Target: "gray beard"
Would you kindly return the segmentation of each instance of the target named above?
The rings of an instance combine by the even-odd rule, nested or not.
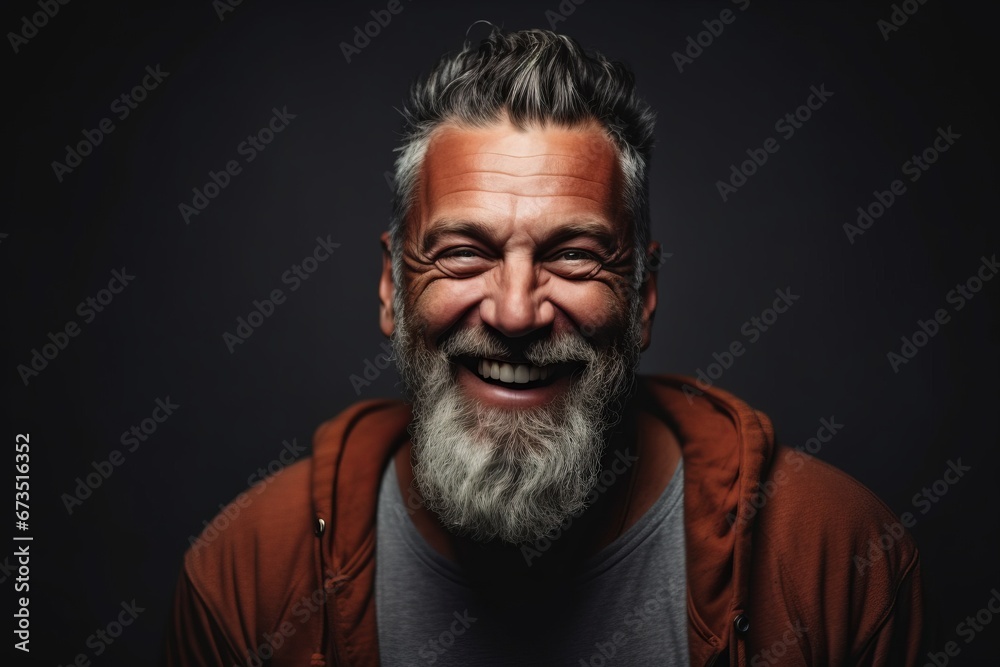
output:
[[[482,329],[464,329],[449,337],[436,352],[427,349],[420,334],[403,313],[401,299],[396,299],[396,327],[392,340],[397,364],[414,409],[410,429],[415,482],[424,503],[451,532],[479,541],[499,540],[513,544],[536,540],[553,531],[570,516],[585,510],[587,497],[597,483],[608,430],[620,420],[622,405],[631,391],[641,348],[640,300],[637,295],[630,301],[621,335],[600,349],[578,333],[536,341],[522,351],[527,360],[537,365],[567,361],[583,362],[584,366],[572,376],[566,394],[543,406],[511,409],[485,405],[464,396],[455,376],[457,369],[448,358],[463,355],[503,358],[508,351],[505,345]]]

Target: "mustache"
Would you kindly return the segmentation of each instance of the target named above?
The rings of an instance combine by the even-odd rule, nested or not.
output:
[[[537,366],[559,363],[571,363],[588,364],[596,362],[599,358],[600,352],[581,335],[571,332],[535,341],[515,351],[513,346],[507,344],[495,335],[481,328],[472,328],[457,331],[440,344],[438,348],[441,355],[448,357],[468,356],[477,357],[485,357],[502,360],[521,357]]]

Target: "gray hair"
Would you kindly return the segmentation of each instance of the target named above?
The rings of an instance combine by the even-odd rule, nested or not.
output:
[[[398,297],[402,292],[402,255],[403,227],[416,198],[421,167],[434,129],[451,121],[474,127],[484,127],[501,120],[504,113],[517,128],[550,122],[565,126],[597,121],[614,143],[623,177],[625,205],[632,222],[635,250],[634,288],[639,288],[646,276],[645,250],[649,240],[648,172],[656,114],[635,94],[634,75],[622,63],[611,61],[598,53],[589,54],[572,38],[546,30],[536,29],[507,33],[494,26],[490,34],[475,49],[466,41],[459,52],[444,56],[427,75],[415,82],[403,109],[403,138],[395,165],[390,240],[393,276]]]

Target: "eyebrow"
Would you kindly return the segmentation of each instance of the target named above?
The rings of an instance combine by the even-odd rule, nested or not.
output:
[[[458,219],[442,218],[431,223],[431,228],[423,240],[422,247],[424,253],[428,253],[444,236],[451,235],[467,236],[491,245],[496,245],[496,236],[491,226],[477,221]],[[543,240],[543,245],[554,245],[572,238],[583,236],[591,238],[598,242],[604,250],[611,252],[617,245],[616,236],[605,223],[592,219],[585,219],[569,222],[558,226]]]
[[[458,235],[467,236],[490,243],[496,239],[489,225],[478,222],[458,219],[444,218],[437,220],[431,224],[431,228],[423,239],[422,250],[427,253],[439,242],[442,237],[449,235]]]

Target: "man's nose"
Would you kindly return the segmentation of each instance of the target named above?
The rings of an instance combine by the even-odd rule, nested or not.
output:
[[[503,260],[497,281],[493,281],[480,307],[482,321],[506,336],[514,338],[526,335],[534,331],[552,324],[554,313],[554,307],[544,295],[538,283],[538,272],[532,258],[523,257]]]

